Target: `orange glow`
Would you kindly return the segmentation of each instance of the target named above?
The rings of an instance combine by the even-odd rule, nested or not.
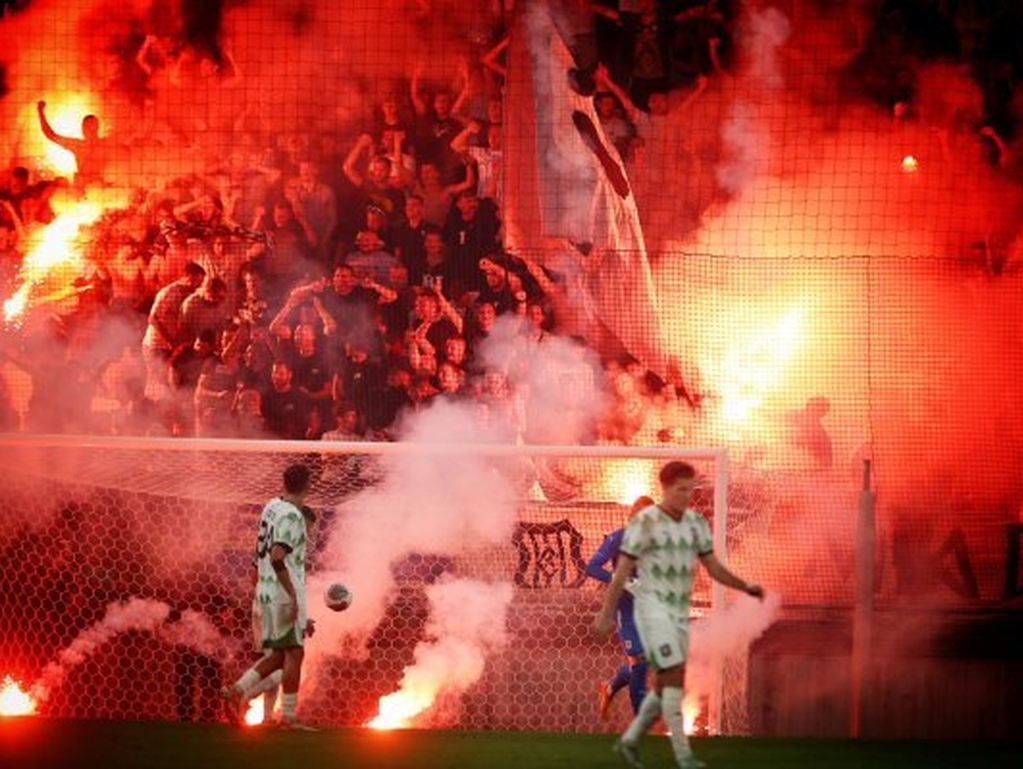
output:
[[[249,702],[248,708],[244,718],[244,721],[247,726],[256,726],[262,724],[264,719],[264,706],[263,697],[257,696]]]
[[[700,713],[700,706],[697,698],[692,698],[686,697],[683,703],[682,710],[684,730],[687,735],[694,735],[696,721]]]
[[[80,228],[96,220],[104,210],[99,204],[85,201],[74,204],[67,212],[59,214],[55,220],[37,233],[28,243],[28,252],[22,264],[19,275],[20,287],[4,304],[4,319],[8,322],[16,322],[29,307],[38,304],[59,302],[73,297],[76,292],[72,282],[81,275],[84,262],[80,254],[77,240]]]
[[[81,122],[84,117],[97,112],[95,101],[90,94],[79,92],[65,92],[47,101],[46,116],[55,133],[65,136],[81,138]],[[45,158],[45,163],[58,175],[71,176],[77,171],[77,165],[73,154],[45,138],[39,129],[40,154]],[[34,103],[31,107],[30,124],[38,124]]]
[[[650,495],[651,481],[650,463],[640,460],[624,460],[622,461],[610,461],[605,465],[601,480],[603,495],[623,505],[631,505],[636,498],[642,495]]]
[[[789,311],[777,324],[763,328],[742,345],[728,350],[721,365],[720,376],[721,415],[725,422],[735,425],[747,423],[772,391],[782,384],[788,366],[803,340],[804,312],[800,307]]]
[[[32,715],[36,713],[36,704],[28,693],[24,692],[17,683],[9,675],[4,677],[3,682],[0,686],[0,716],[21,716]]]
[[[372,729],[385,730],[407,728],[413,718],[429,708],[433,703],[436,693],[409,691],[404,690],[384,696],[380,699],[379,714],[366,725]]]
[[[914,173],[918,170],[919,166],[918,160],[912,155],[907,155],[902,159],[901,164],[902,170],[906,173]]]

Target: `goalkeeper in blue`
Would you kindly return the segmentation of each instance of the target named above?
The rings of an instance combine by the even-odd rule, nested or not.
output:
[[[689,647],[689,613],[697,562],[701,563],[711,578],[724,585],[761,599],[765,593],[760,586],[748,583],[734,574],[715,556],[710,525],[703,515],[690,507],[696,482],[695,469],[687,463],[675,461],[665,464],[658,475],[662,489],[661,501],[638,512],[627,524],[619,550],[619,558],[594,625],[595,636],[605,639],[615,627],[615,610],[635,571],[636,581],[633,587],[635,620],[649,663],[655,674],[655,687],[646,694],[637,714],[613,748],[631,768],[640,769],[639,741],[658,718],[662,716],[669,731],[676,765],[680,769],[699,769],[705,765],[694,756],[685,733],[682,714],[685,668]]]
[[[627,585],[618,601],[615,611],[617,634],[626,659],[611,678],[601,681],[598,688],[598,706],[601,719],[608,720],[613,699],[621,689],[628,687],[633,714],[637,713],[646,694],[648,666],[634,618],[632,593]],[[587,576],[606,584],[611,582],[614,568],[618,561],[619,549],[625,530],[624,526],[609,533],[586,565],[585,572]],[[640,496],[633,503],[629,512],[630,517],[644,508],[654,504],[654,500],[647,496]]]

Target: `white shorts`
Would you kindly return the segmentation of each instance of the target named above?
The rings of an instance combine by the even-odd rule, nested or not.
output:
[[[648,660],[655,670],[664,670],[684,664],[687,658],[689,643],[689,617],[665,609],[658,605],[649,605],[641,606],[641,602],[637,601],[634,610],[635,622]]]
[[[273,649],[303,646],[304,635],[303,630],[306,623],[304,607],[300,601],[297,621],[291,621],[288,617],[294,604],[290,597],[281,591],[281,596],[262,606],[260,617],[261,629],[261,644],[264,649]]]

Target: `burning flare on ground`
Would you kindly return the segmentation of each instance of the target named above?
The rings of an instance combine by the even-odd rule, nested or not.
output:
[[[264,719],[264,704],[263,697],[259,696],[252,699],[249,703],[248,708],[244,717],[244,721],[247,726],[257,726],[263,723]]]
[[[700,704],[697,698],[693,697],[686,697],[683,702],[682,710],[684,730],[687,735],[691,735],[695,733],[696,722],[700,714]]]
[[[34,715],[36,711],[36,703],[28,693],[24,691],[10,675],[4,677],[0,690],[0,716],[19,716]]]
[[[428,690],[424,689],[419,690],[411,689],[405,689],[385,696],[380,699],[378,715],[368,722],[367,726],[374,729],[385,730],[407,728],[411,723],[412,719],[429,708],[433,703],[437,695],[437,689]]]
[[[426,589],[430,610],[430,618],[425,629],[425,638],[416,646],[414,663],[406,668],[398,690],[379,699],[379,714],[367,724],[370,728],[387,730],[411,726],[416,718],[430,709],[432,718],[437,716],[435,704],[440,696],[450,703],[452,697],[459,697],[482,677],[487,658],[506,644],[506,616],[512,597],[512,586],[508,583],[490,583],[468,579],[453,579],[433,584]]]

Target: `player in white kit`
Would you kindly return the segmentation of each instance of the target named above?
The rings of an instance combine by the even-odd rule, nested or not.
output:
[[[619,551],[619,559],[594,624],[598,637],[605,638],[615,627],[615,607],[634,570],[637,578],[631,589],[635,599],[634,609],[636,624],[648,659],[656,674],[655,686],[644,699],[637,714],[615,746],[616,750],[633,769],[640,768],[638,741],[662,714],[670,732],[674,755],[679,769],[697,769],[704,765],[693,755],[685,733],[681,711],[686,661],[689,643],[689,612],[696,567],[699,560],[714,580],[762,600],[764,593],[760,586],[747,583],[735,575],[714,555],[711,529],[704,516],[689,507],[696,481],[695,469],[685,462],[668,462],[659,473],[663,500],[638,512],[627,525]]]
[[[240,677],[233,685],[222,692],[230,701],[235,713],[240,713],[242,706],[257,690],[261,681],[280,669],[281,673],[282,726],[303,730],[313,729],[298,721],[296,713],[302,663],[304,658],[304,638],[313,634],[316,624],[307,616],[305,582],[307,539],[307,523],[302,511],[305,497],[310,485],[310,470],[306,465],[294,464],[284,471],[284,494],[269,501],[262,511],[254,561],[257,573],[256,600],[260,607],[262,647],[269,652]]]

